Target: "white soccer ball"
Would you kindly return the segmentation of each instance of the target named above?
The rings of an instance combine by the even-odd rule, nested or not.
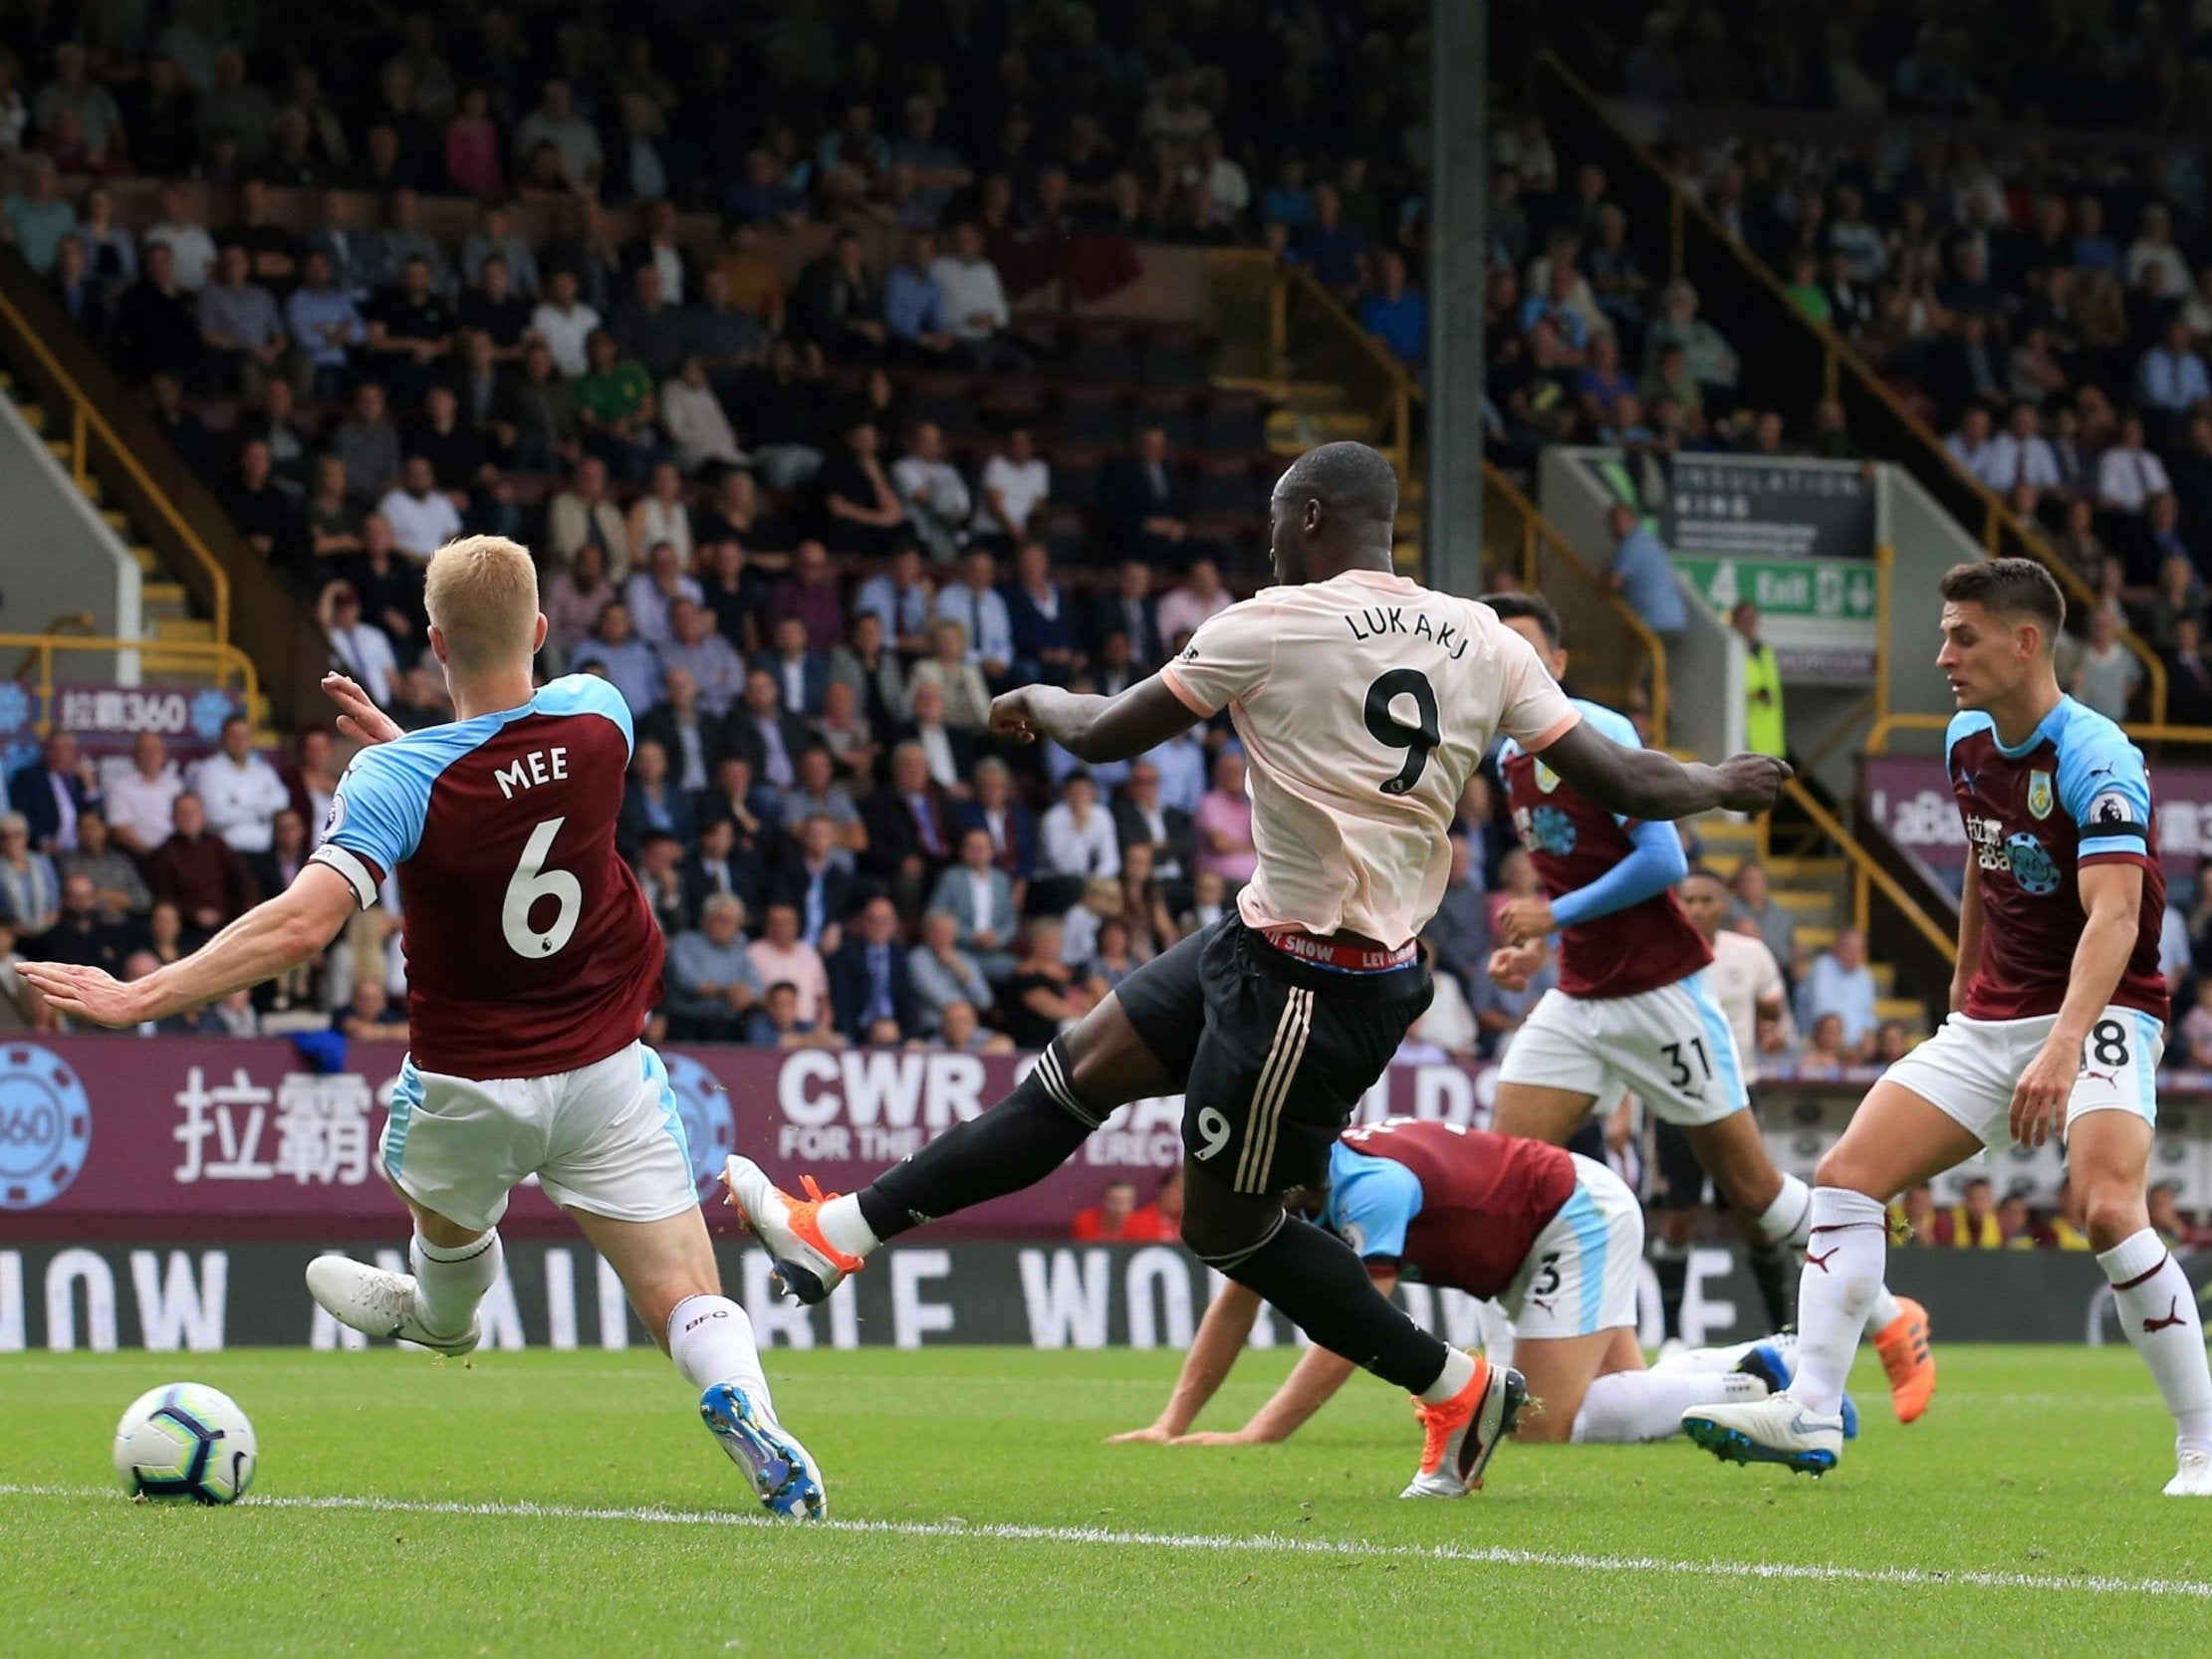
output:
[[[139,1501],[188,1501],[204,1505],[228,1505],[246,1494],[257,1468],[257,1440],[247,1416],[227,1394],[203,1384],[181,1382],[159,1386],[138,1397],[123,1414],[115,1433],[114,1463],[124,1490]]]

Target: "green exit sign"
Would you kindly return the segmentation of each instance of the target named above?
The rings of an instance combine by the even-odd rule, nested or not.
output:
[[[1769,616],[1852,622],[1872,621],[1875,613],[1876,584],[1872,562],[1831,559],[1786,561],[1727,558],[1675,557],[1674,568],[1722,615],[1747,598]]]

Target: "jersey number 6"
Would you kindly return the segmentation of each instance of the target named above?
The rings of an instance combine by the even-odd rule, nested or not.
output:
[[[1439,710],[1435,692],[1426,675],[1416,669],[1400,668],[1383,673],[1370,684],[1364,700],[1364,723],[1371,736],[1384,747],[1407,750],[1405,761],[1398,773],[1380,786],[1385,796],[1402,796],[1416,785],[1433,750],[1440,745]],[[1391,703],[1401,695],[1411,697],[1418,714],[1418,725],[1405,725],[1391,711]]]
[[[502,930],[507,943],[521,957],[541,960],[560,951],[573,935],[581,915],[582,887],[576,876],[564,870],[544,868],[555,839],[566,817],[547,820],[534,828],[506,889],[502,909]],[[541,932],[532,928],[528,919],[536,901],[551,897],[557,907],[550,926]]]

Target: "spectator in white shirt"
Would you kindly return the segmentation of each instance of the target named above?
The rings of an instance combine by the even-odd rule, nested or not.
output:
[[[2162,270],[2163,285],[2159,292],[2170,301],[2185,300],[2193,294],[2193,282],[2187,264],[2171,239],[2170,215],[2164,205],[2154,202],[2144,208],[2140,217],[2138,234],[2125,253],[2125,276],[2129,288],[2143,287],[2145,269],[2154,265]]]
[[[191,788],[203,804],[207,826],[243,855],[269,852],[275,817],[289,806],[291,794],[276,770],[252,748],[252,728],[245,715],[232,715],[222,726],[219,750],[192,769]]]
[[[547,300],[534,310],[530,329],[546,342],[563,376],[572,379],[584,374],[589,366],[586,344],[593,332],[601,327],[600,314],[579,299],[579,281],[574,271],[563,269],[554,271],[547,285]]]
[[[2168,492],[2171,486],[2159,456],[2144,447],[2144,427],[2140,418],[2130,414],[2121,422],[2119,440],[2107,448],[2097,462],[2097,493],[2100,504],[2110,510],[2134,514],[2141,514],[2152,497]]]
[[[1998,470],[1999,454],[1991,432],[1992,418],[1988,406],[1972,402],[1963,412],[1960,429],[1945,439],[1944,447],[1958,465],[1971,476],[1993,490],[2002,490],[2008,481]]]
[[[326,587],[317,608],[329,642],[333,662],[359,683],[378,707],[390,708],[397,681],[397,667],[390,641],[382,630],[364,621],[357,592],[349,583],[335,582]]]
[[[961,354],[975,368],[988,372],[1005,372],[1026,366],[1026,358],[1000,338],[1011,316],[999,274],[984,254],[984,237],[979,224],[965,220],[954,228],[951,251],[939,257],[929,269],[942,297],[942,314]]]
[[[1117,877],[1120,866],[1118,841],[1110,814],[1099,804],[1097,785],[1087,772],[1077,770],[1064,781],[1062,800],[1046,813],[1040,823],[1040,870],[1046,874],[1067,877]]]
[[[981,475],[981,495],[971,527],[973,535],[999,544],[1009,553],[1015,543],[1032,534],[1031,521],[1038,508],[1049,498],[1051,487],[1050,465],[1035,453],[1033,434],[1027,426],[1018,426],[1008,431],[1005,450],[987,460]]]
[[[2033,493],[2027,498],[2031,510],[2045,492],[2061,490],[2062,480],[2054,450],[2040,430],[2040,412],[2034,404],[2024,401],[2013,406],[2006,430],[1992,439],[1989,447],[1994,456],[1989,465],[1991,486],[2019,506],[2023,488]]]
[[[1232,603],[1233,597],[1222,585],[1218,567],[1212,559],[1200,558],[1192,563],[1184,584],[1161,597],[1157,612],[1158,631],[1164,646],[1172,653],[1203,622]]]
[[[197,295],[205,285],[218,253],[211,235],[189,207],[187,186],[170,182],[160,190],[162,220],[145,233],[141,245],[165,245],[171,249],[173,274],[177,285],[189,294]]]
[[[168,759],[164,740],[157,734],[142,731],[134,738],[129,764],[112,771],[105,778],[104,796],[112,837],[129,852],[142,856],[164,841],[173,830],[173,803],[185,787],[175,765]]]
[[[437,489],[433,466],[425,456],[408,456],[403,465],[401,483],[382,498],[376,510],[390,526],[394,547],[415,560],[427,562],[438,548],[462,534],[464,521],[449,495]]]
[[[907,520],[927,551],[940,563],[949,564],[957,558],[962,537],[961,528],[971,514],[972,500],[967,483],[956,468],[943,457],[941,430],[934,422],[921,421],[912,430],[908,451],[892,464],[889,472],[893,489],[906,510]]]

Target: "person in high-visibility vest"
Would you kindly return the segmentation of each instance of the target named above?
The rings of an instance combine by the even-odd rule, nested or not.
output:
[[[1774,649],[1759,636],[1760,612],[1755,604],[1746,599],[1733,606],[1730,620],[1746,645],[1745,693],[1747,702],[1744,743],[1748,751],[1782,758],[1786,753],[1784,695],[1781,671]]]

